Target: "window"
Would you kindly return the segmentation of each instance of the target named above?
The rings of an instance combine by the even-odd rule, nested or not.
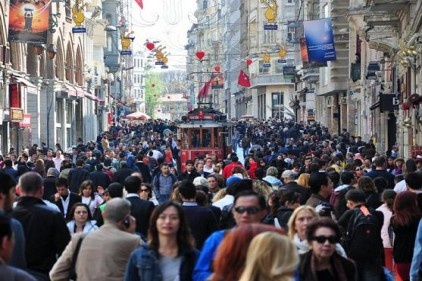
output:
[[[276,31],[278,30],[264,30],[263,35],[263,44],[271,44],[276,43]]]
[[[292,0],[287,0],[287,4],[293,4],[295,2]]]
[[[270,69],[270,67],[265,67],[263,66],[264,62],[262,61],[263,60],[259,61],[259,73],[262,74],[268,74]]]
[[[207,9],[208,7],[208,1],[207,0],[203,0],[202,5],[202,9]]]
[[[290,41],[295,41],[295,36],[296,28],[294,27],[288,27],[287,40],[287,41],[292,42]]]
[[[278,60],[276,60],[272,63],[275,65],[275,73],[283,73],[283,66],[286,64],[282,63],[279,63]]]

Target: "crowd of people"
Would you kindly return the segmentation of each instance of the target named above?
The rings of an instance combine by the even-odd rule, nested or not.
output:
[[[0,158],[0,280],[156,280],[173,281],[266,280],[332,281],[422,280],[422,156],[414,159],[402,159],[395,145],[386,152],[377,152],[373,143],[351,135],[345,129],[341,135],[331,135],[324,126],[299,124],[285,120],[270,119],[259,123],[233,122],[232,151],[225,159],[218,159],[216,155],[201,155],[185,162],[185,170],[181,171],[180,144],[173,124],[157,121],[137,125],[117,124],[98,136],[97,140],[86,143],[81,140],[66,152],[57,143],[54,149],[34,144],[19,156],[11,152]]]

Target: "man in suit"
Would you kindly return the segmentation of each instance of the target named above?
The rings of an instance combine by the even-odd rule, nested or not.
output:
[[[113,198],[107,202],[104,212],[105,224],[95,231],[86,236],[78,234],[72,237],[71,241],[63,253],[50,272],[50,276],[51,280],[68,280],[73,256],[77,243],[83,236],[75,267],[78,280],[98,280],[119,281],[123,280],[127,262],[131,253],[142,244],[140,237],[135,235],[136,221],[130,214],[131,203],[128,200],[120,198]]]
[[[136,231],[146,237],[149,225],[149,220],[151,215],[154,208],[154,204],[150,201],[147,201],[139,198],[139,191],[142,183],[140,178],[136,176],[128,176],[124,182],[124,186],[128,194],[127,193],[126,199],[130,201],[131,205],[131,215],[136,218],[137,224]]]
[[[59,177],[56,182],[56,188],[57,192],[53,195],[50,197],[50,201],[56,204],[60,210],[63,215],[63,216],[66,221],[70,221],[72,219],[72,215],[70,212],[74,204],[77,203],[81,202],[81,196],[73,192],[69,191],[68,181],[64,178]]]
[[[80,184],[84,181],[89,179],[89,172],[85,169],[83,168],[85,163],[82,159],[78,159],[76,163],[76,168],[74,168],[69,171],[68,178],[68,184],[71,192],[78,193],[79,191]]]
[[[46,205],[42,199],[43,187],[43,179],[37,172],[27,172],[20,177],[18,185],[18,189],[21,195],[16,206],[11,213],[12,217],[18,220],[23,226],[25,237],[25,255],[27,263],[27,271],[38,278],[38,280],[48,280],[48,274],[56,260],[56,257],[61,255],[70,239],[70,234],[62,215],[58,212],[53,210]]]
[[[200,206],[197,204],[195,199],[196,193],[196,188],[194,184],[189,181],[183,180],[179,188],[180,195],[183,202],[182,207],[188,224],[195,239],[196,246],[200,251],[205,241],[213,232],[218,230],[218,225],[217,220],[213,212],[209,208]]]

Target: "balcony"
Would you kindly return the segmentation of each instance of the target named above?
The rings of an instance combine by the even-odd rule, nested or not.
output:
[[[319,69],[317,68],[311,68],[309,69],[304,69],[303,72],[302,81],[305,81],[309,83],[314,83],[318,81],[319,77]]]
[[[267,86],[282,85],[293,84],[293,83],[290,78],[288,78],[281,74],[275,74],[273,75],[264,75],[252,76],[251,79],[252,88],[264,87]]]

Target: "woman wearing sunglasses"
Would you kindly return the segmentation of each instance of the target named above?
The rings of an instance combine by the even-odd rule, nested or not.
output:
[[[310,224],[314,221],[319,219],[319,216],[315,209],[311,206],[306,205],[302,205],[294,210],[292,215],[291,215],[287,224],[288,228],[288,236],[293,242],[296,246],[299,254],[304,254],[310,250],[309,241],[306,236]],[[345,251],[339,243],[335,243],[335,250],[342,256],[346,257]]]
[[[153,202],[156,207],[159,204],[155,196],[153,197],[152,189],[151,184],[147,183],[142,183],[140,188],[139,193],[141,199]]]
[[[336,244],[339,242],[341,234],[338,226],[331,218],[320,218],[308,225],[306,237],[310,248],[310,251],[300,256],[299,275],[299,281],[325,281],[332,280],[353,281],[357,280],[357,272],[354,262],[340,255],[336,251]]]

